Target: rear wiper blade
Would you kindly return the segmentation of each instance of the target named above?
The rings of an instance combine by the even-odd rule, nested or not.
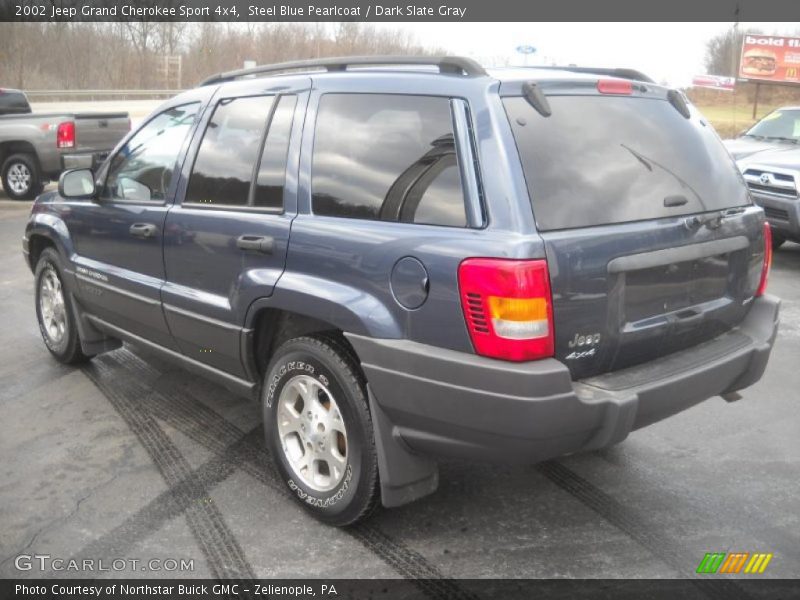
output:
[[[766,135],[767,139],[771,139],[790,142],[796,144],[800,141],[796,138],[781,136],[767,136]]]

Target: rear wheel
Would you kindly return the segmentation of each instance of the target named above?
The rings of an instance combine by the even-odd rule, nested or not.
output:
[[[41,335],[50,353],[59,361],[66,364],[76,364],[86,361],[89,357],[83,353],[73,315],[69,294],[64,288],[55,250],[47,247],[41,254],[35,270],[35,286],[36,313]]]
[[[36,160],[32,155],[20,153],[12,155],[4,162],[1,171],[3,189],[10,198],[16,200],[34,199],[43,189]]]
[[[350,525],[368,516],[377,504],[378,494],[377,459],[364,379],[360,369],[342,341],[333,337],[309,336],[289,340],[276,351],[268,369],[263,388],[263,408],[267,443],[278,470],[294,497],[304,508],[321,521],[338,526]]]
[[[786,242],[786,238],[782,235],[774,230],[772,232],[772,246],[773,250],[776,250],[782,246]]]

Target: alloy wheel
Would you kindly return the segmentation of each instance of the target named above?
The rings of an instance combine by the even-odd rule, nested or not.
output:
[[[347,464],[347,432],[339,408],[329,389],[319,381],[309,375],[296,375],[285,384],[278,401],[277,423],[281,446],[291,469],[304,484],[316,492],[326,492],[336,487],[343,479]]]
[[[15,163],[8,169],[7,180],[9,186],[14,193],[18,195],[24,195],[30,190],[32,175],[30,170],[24,163]]]
[[[41,319],[46,335],[52,343],[59,344],[65,336],[67,324],[66,313],[66,307],[61,282],[53,267],[47,266],[40,280],[39,298]]]

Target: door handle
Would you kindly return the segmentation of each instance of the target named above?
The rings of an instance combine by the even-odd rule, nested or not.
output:
[[[245,234],[237,238],[236,243],[237,247],[243,250],[257,251],[266,254],[272,254],[274,245],[274,239],[270,236],[265,236],[249,235]]]
[[[142,238],[150,238],[155,236],[157,231],[157,227],[155,225],[146,223],[135,223],[129,227],[129,232],[132,236]]]

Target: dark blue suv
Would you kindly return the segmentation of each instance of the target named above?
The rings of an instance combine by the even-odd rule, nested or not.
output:
[[[262,403],[267,442],[282,477],[302,505],[328,524],[353,524],[378,504],[398,506],[436,490],[436,456],[528,463],[621,442],[630,432],[717,395],[731,401],[763,374],[777,330],[779,301],[765,294],[771,248],[762,210],[752,204],[742,177],[713,130],[679,92],[661,87],[635,71],[573,68],[486,70],[464,58],[371,57],[287,63],[222,74],[165,103],[117,147],[97,173],[80,169],[63,174],[57,191],[38,198],[26,229],[23,249],[36,278],[36,308],[43,339],[55,358],[72,364],[131,341]]]

